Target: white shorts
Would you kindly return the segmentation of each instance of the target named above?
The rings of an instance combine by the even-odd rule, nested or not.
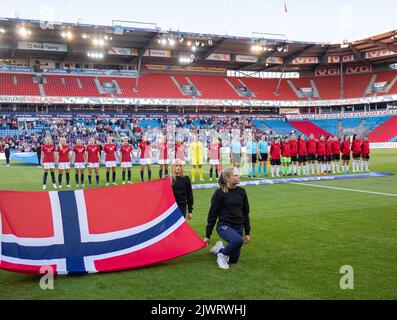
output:
[[[149,158],[145,159],[140,159],[140,165],[150,165],[152,164],[152,160]]]
[[[61,170],[69,170],[70,168],[70,163],[59,163],[58,165],[58,169]]]
[[[75,169],[85,169],[85,163],[75,163],[74,166]]]
[[[122,162],[121,164],[121,168],[131,168],[132,167],[132,163],[130,162]]]
[[[168,165],[172,162],[168,159],[166,160],[163,159],[162,161],[160,158],[159,163],[161,165]]]
[[[220,164],[220,160],[210,160],[209,163],[211,165],[219,165]]]
[[[117,165],[116,161],[106,161],[106,168],[113,168],[117,167]]]
[[[51,169],[55,169],[55,163],[43,163],[43,168],[47,170]]]
[[[87,166],[89,168],[99,168],[99,163],[88,163]]]

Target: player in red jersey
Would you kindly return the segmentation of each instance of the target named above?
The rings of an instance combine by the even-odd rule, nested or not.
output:
[[[50,136],[45,139],[45,143],[42,147],[41,155],[41,159],[40,163],[41,163],[44,169],[43,182],[43,190],[46,190],[47,179],[48,177],[48,172],[50,171],[54,189],[57,189],[56,183],[55,172],[55,159],[54,154],[56,149],[52,143],[52,140]]]
[[[148,142],[146,137],[145,136],[141,139],[143,140],[138,144],[138,148],[140,160],[141,169],[140,172],[142,182],[144,182],[144,173],[145,167],[147,168],[148,172],[148,180],[151,181],[152,172],[151,169],[152,162],[151,157],[152,159],[152,153],[151,144]]]
[[[316,151],[317,142],[315,139],[314,134],[312,134],[309,136],[309,140],[307,142],[308,162],[309,164],[309,172],[311,166],[311,171],[312,175],[315,175],[315,169],[316,155],[317,149]]]
[[[170,147],[168,143],[167,137],[162,137],[160,143],[158,143],[157,148],[159,152],[159,166],[160,164],[159,175],[159,176],[161,180],[163,176],[163,172],[165,173],[165,177],[169,177],[169,166],[171,162],[170,159],[170,151],[171,151]]]
[[[325,139],[323,135],[321,135],[319,139],[319,141],[317,141],[316,149],[317,151],[317,159],[318,163],[317,164],[317,174],[325,174],[326,169],[325,168],[325,162],[326,150],[326,146]]]
[[[66,177],[67,187],[70,188],[70,170],[71,156],[70,152],[71,150],[69,146],[67,146],[65,138],[61,138],[59,141],[59,145],[57,149],[56,150],[56,162],[58,165],[58,178],[59,188],[62,188],[62,181],[63,173],[65,170],[66,174]]]
[[[298,142],[298,160],[299,164],[298,171],[298,176],[301,176],[301,171],[304,175],[308,175],[310,170],[310,169],[307,165],[307,143],[304,135],[301,135]]]
[[[349,136],[345,136],[344,140],[341,146],[342,158],[342,172],[345,173],[349,173],[350,162],[351,158],[351,147],[350,138]]]
[[[290,166],[291,162],[291,147],[288,136],[286,137],[283,142],[281,146],[282,162],[282,172],[284,176],[288,175],[289,177],[291,174],[291,170]]]
[[[101,156],[101,150],[98,144],[95,143],[95,139],[91,138],[87,147],[88,165],[87,163],[88,169],[88,177],[90,187],[92,184],[92,170],[94,169],[96,176],[96,182],[97,186],[99,186],[100,180],[99,167]]]
[[[132,182],[132,164],[131,155],[133,151],[133,149],[129,142],[128,138],[124,138],[123,143],[119,151],[119,160],[121,157],[122,178],[122,184],[125,185],[126,183],[126,173],[128,170],[128,183],[131,184]]]
[[[327,136],[325,142],[326,142],[325,147],[326,150],[325,155],[325,159],[326,171],[327,173],[331,173],[332,152],[332,142],[333,140],[331,136]]]
[[[281,149],[280,140],[278,137],[271,145],[270,152],[271,158],[270,163],[271,161],[271,174],[274,179],[275,176],[275,168],[276,170],[276,177],[280,177],[281,157]]]
[[[118,158],[117,151],[117,147],[113,142],[113,137],[109,136],[107,140],[107,144],[105,144],[103,148],[103,152],[106,156],[105,155],[106,171],[106,186],[109,186],[110,174],[110,169],[112,172],[112,177],[113,185],[116,186],[116,171],[117,165],[116,154]]]
[[[221,164],[221,152],[220,154],[221,149],[221,145],[218,138],[214,138],[212,142],[209,147],[209,155],[210,161],[209,159],[210,169],[210,181],[212,181],[214,169],[215,167],[216,179],[220,178],[219,177],[219,167]]]
[[[370,172],[369,168],[370,152],[370,145],[368,137],[364,137],[361,147],[362,160],[361,167],[361,171],[364,171],[364,167],[365,165],[365,170],[366,172]]]
[[[186,160],[185,158],[185,154],[186,148],[183,142],[184,141],[178,140],[175,144],[175,159],[180,160],[185,164]]]
[[[291,148],[291,159],[292,163],[293,175],[297,175],[298,159],[298,142],[297,137],[294,133],[293,135],[292,133],[290,142]]]
[[[360,167],[361,151],[361,147],[362,141],[359,136],[360,135],[355,134],[353,137],[353,141],[351,146],[351,150],[353,155],[353,173],[360,172]]]
[[[80,139],[76,141],[76,144],[73,149],[74,166],[75,170],[75,175],[76,187],[79,187],[79,176],[80,174],[81,185],[84,189],[85,185],[84,186],[85,174],[85,168],[87,160],[86,148],[83,144],[82,139],[81,141]]]
[[[341,173],[340,168],[340,164],[341,156],[340,158],[341,149],[341,145],[339,137],[334,137],[333,141],[332,142],[332,170],[334,174],[337,173]]]

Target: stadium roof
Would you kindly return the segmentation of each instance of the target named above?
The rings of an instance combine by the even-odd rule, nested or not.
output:
[[[338,67],[340,63],[337,57],[341,57],[346,65],[363,65],[382,66],[397,62],[397,30],[357,41],[338,44],[291,41],[282,35],[259,34],[251,38],[161,30],[154,25],[143,28],[133,28],[122,22],[115,22],[113,26],[102,26],[66,23],[50,23],[34,20],[28,20],[0,18],[0,59],[49,59],[63,61],[72,61],[84,63],[93,62],[86,53],[93,50],[104,52],[106,64],[137,64],[141,56],[144,64],[171,65],[180,65],[180,56],[187,56],[194,55],[194,60],[191,65],[203,67],[222,67],[230,70],[251,71],[259,71],[312,72],[319,67]],[[67,44],[67,50],[28,50],[26,45],[22,48],[19,41],[53,44]],[[109,47],[134,49],[132,54],[109,54]],[[170,51],[162,57],[147,53],[148,49]],[[22,27],[31,32],[23,36],[17,29]],[[93,43],[93,39],[103,39],[103,46]],[[64,35],[69,31],[74,37],[68,40]],[[171,47],[170,40],[176,42]]]

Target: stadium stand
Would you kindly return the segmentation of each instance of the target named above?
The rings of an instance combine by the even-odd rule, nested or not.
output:
[[[0,75],[0,95],[19,95],[36,96],[40,96],[40,91],[38,85],[34,83],[32,74],[12,74],[4,73]]]
[[[368,136],[371,142],[385,142],[389,141],[394,140],[397,135],[397,116],[390,118],[375,129],[371,132]]]
[[[314,134],[316,139],[317,138],[322,135],[326,136],[333,135],[309,121],[297,121],[293,122],[289,122],[289,124],[296,128],[299,131],[308,136],[311,134]]]
[[[197,98],[208,99],[228,99],[232,100],[252,98],[258,100],[317,100],[312,83],[318,88],[320,99],[325,100],[340,99],[340,77],[320,77],[312,78],[308,77],[297,79],[282,79],[278,94],[276,94],[279,79],[243,78],[216,76],[169,74],[143,74],[139,77],[138,90],[134,90],[137,78],[116,76],[112,77],[75,75],[62,75],[46,74],[43,81],[44,95],[51,96],[106,97],[110,96],[132,98],[136,97],[151,98],[185,98],[192,95],[182,92],[183,86],[194,86],[198,91]],[[392,81],[397,79],[397,71],[386,71],[374,74],[345,75],[344,86],[344,98],[357,98],[366,96],[365,91],[371,83],[371,79],[376,75],[376,82],[385,82],[389,85],[393,84],[389,91],[376,94],[397,94],[397,82]],[[0,73],[0,95],[26,95],[41,96],[39,85],[33,81],[34,74],[16,73],[18,74]],[[101,85],[106,82],[116,84],[114,94],[110,94],[103,91]],[[244,84],[254,96],[250,97],[239,94],[238,90]],[[303,94],[301,88],[313,88],[312,94]]]
[[[263,124],[272,130],[276,133],[283,136],[287,136],[291,134],[291,132],[295,132],[297,135],[301,135],[302,133],[294,127],[287,122],[286,121],[278,120],[262,120]]]
[[[200,93],[199,98],[208,99],[228,99],[233,100],[242,98],[228,85],[223,76],[206,76],[192,75],[188,77],[193,83],[196,87]]]

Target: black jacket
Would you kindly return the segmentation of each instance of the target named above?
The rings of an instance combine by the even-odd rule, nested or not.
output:
[[[221,189],[216,190],[211,201],[211,206],[208,217],[208,222],[206,230],[206,237],[210,238],[214,227],[218,218],[219,218],[219,222],[235,225],[243,225],[244,227],[245,235],[250,235],[251,230],[249,212],[250,211],[248,199],[245,189],[237,186],[235,189],[231,189],[226,193]]]
[[[183,177],[175,177],[172,181],[172,186],[175,198],[178,205],[178,206],[183,207],[188,207],[188,213],[192,213],[193,209],[194,199],[193,195],[192,186],[190,179],[187,175]]]

